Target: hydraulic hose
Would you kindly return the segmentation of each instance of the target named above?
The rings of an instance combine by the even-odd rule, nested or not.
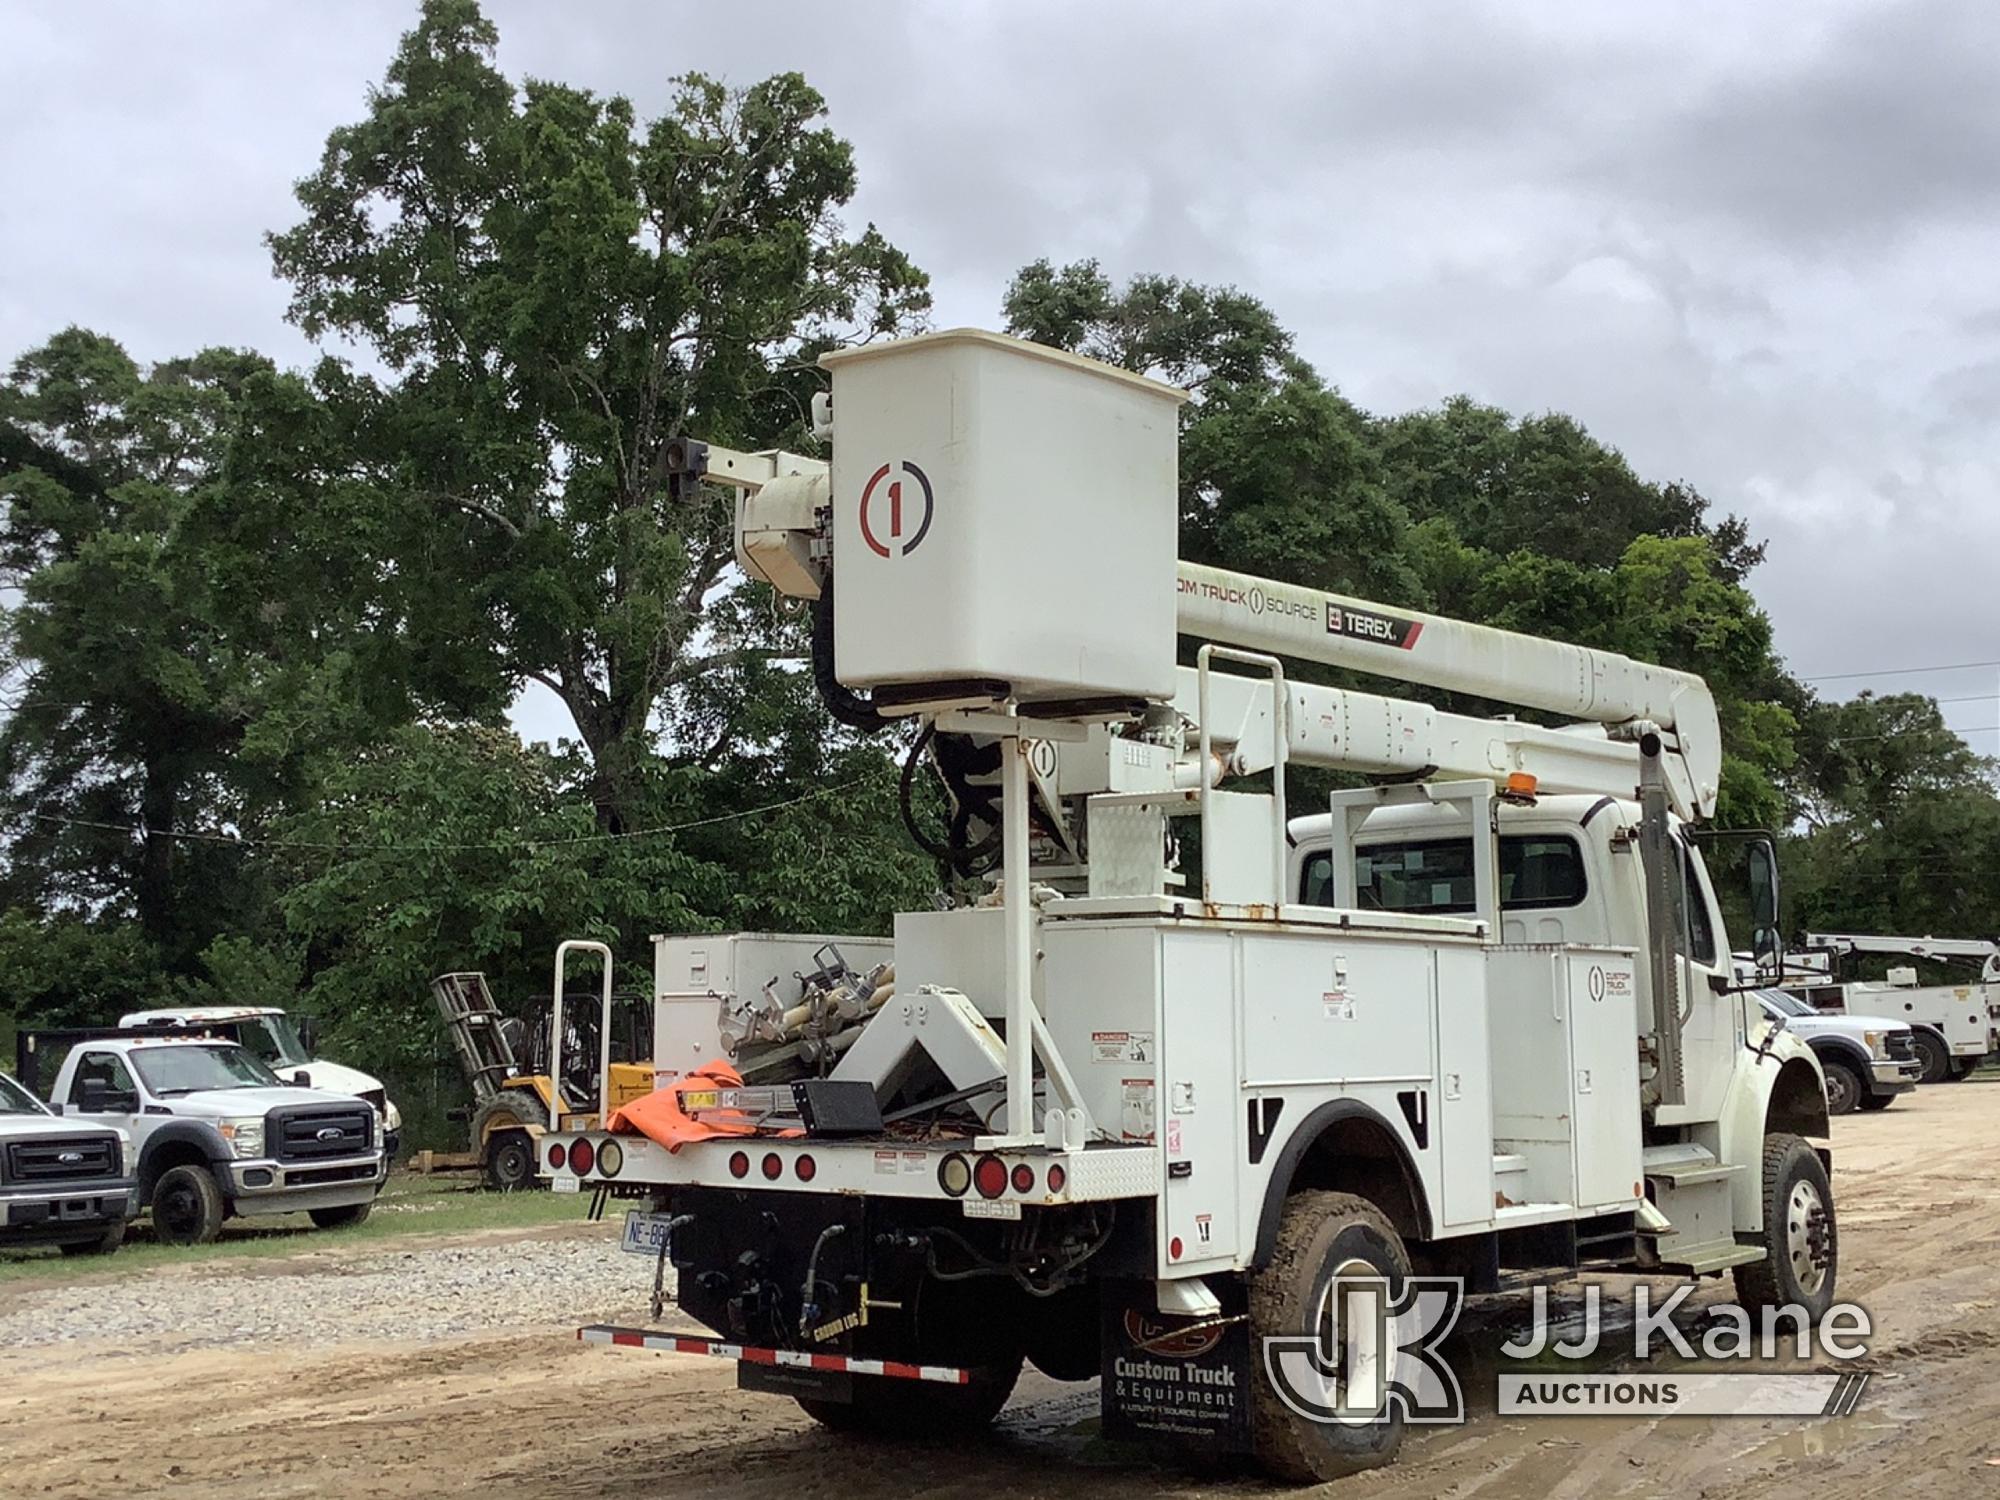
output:
[[[870,701],[840,683],[835,673],[834,654],[834,586],[830,570],[822,582],[820,595],[813,605],[810,641],[811,669],[815,686],[829,713],[840,723],[866,732],[881,730],[887,722]]]

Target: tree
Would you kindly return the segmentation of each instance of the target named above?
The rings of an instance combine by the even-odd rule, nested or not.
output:
[[[564,703],[592,760],[591,792],[601,828],[615,832],[641,820],[647,757],[661,728],[683,755],[700,749],[670,734],[697,686],[708,711],[748,712],[747,670],[794,647],[755,610],[736,608],[728,502],[667,499],[665,444],[694,420],[705,438],[753,447],[800,441],[815,355],[835,342],[909,330],[929,304],[925,278],[872,227],[850,237],[835,216],[856,186],[851,148],[822,125],[823,99],[793,73],[736,92],[696,73],[680,79],[666,113],[642,124],[629,101],[538,80],[518,90],[493,65],[497,31],[472,0],[427,0],[360,122],[332,132],[319,168],[297,186],[303,222],[269,238],[276,269],[294,287],[290,315],[311,337],[338,336],[372,348],[392,380],[323,365],[318,385],[350,422],[360,460],[397,499],[390,549],[444,614],[420,634],[459,643],[498,692],[539,681]]]

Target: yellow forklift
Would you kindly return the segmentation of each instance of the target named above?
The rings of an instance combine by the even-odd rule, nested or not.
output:
[[[606,1108],[612,1111],[653,1091],[650,997],[611,990],[611,957],[604,945],[564,943],[558,953],[553,1002],[546,1015],[533,1023],[501,1014],[482,972],[443,973],[431,982],[431,992],[473,1094],[469,1141],[488,1186],[504,1192],[536,1186],[539,1144],[554,1119],[564,1129],[597,1129]],[[564,996],[563,965],[572,947],[599,952],[603,965],[603,986],[597,1015],[593,1019],[585,996]]]

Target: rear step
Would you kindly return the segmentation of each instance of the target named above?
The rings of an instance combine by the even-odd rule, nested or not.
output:
[[[753,1364],[961,1385],[970,1384],[971,1372],[966,1369],[767,1348],[728,1343],[708,1337],[604,1325],[590,1325],[578,1329],[579,1341],[620,1347],[728,1358]]]

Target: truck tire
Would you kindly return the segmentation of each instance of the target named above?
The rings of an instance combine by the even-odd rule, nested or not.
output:
[[[1954,1057],[1951,1066],[1950,1081],[1964,1081],[1978,1068],[1983,1058]]]
[[[798,1396],[798,1404],[813,1420],[831,1431],[879,1436],[916,1437],[964,1437],[989,1427],[1010,1396],[1021,1372],[1022,1358],[1018,1353],[1006,1362],[976,1370],[970,1383],[962,1386],[886,1377],[854,1376],[852,1401],[840,1402]]]
[[[1858,1071],[1850,1064],[1836,1058],[1821,1058],[1825,1083],[1825,1097],[1829,1115],[1844,1115],[1854,1111],[1866,1095],[1866,1087]]]
[[[474,1116],[471,1127],[472,1144],[480,1151],[487,1185],[495,1191],[516,1191],[536,1186],[536,1149],[533,1137],[522,1126],[547,1120],[547,1110],[536,1096],[521,1089],[508,1089],[494,1095]]]
[[[1892,1093],[1875,1094],[1871,1093],[1863,1096],[1859,1102],[1859,1108],[1864,1111],[1877,1112],[1884,1110],[1891,1106],[1900,1095]]]
[[[95,1238],[82,1241],[64,1243],[59,1247],[64,1256],[75,1257],[108,1254],[117,1250],[123,1244],[125,1233],[125,1223],[121,1220],[111,1225]]]
[[[1913,1036],[1914,1050],[1923,1065],[1919,1081],[1925,1084],[1934,1084],[1946,1081],[1950,1076],[1952,1056],[1945,1042],[1934,1032],[1919,1030]]]
[[[150,1201],[153,1235],[160,1243],[183,1246],[208,1243],[216,1239],[225,1216],[225,1203],[212,1171],[204,1164],[185,1164],[168,1168],[156,1181]]]
[[[330,1229],[359,1226],[368,1219],[372,1206],[371,1201],[358,1204],[310,1210],[309,1218],[317,1228]]]
[[[1748,1311],[1794,1305],[1805,1307],[1815,1324],[1833,1303],[1838,1265],[1838,1232],[1830,1183],[1823,1162],[1806,1141],[1795,1135],[1776,1133],[1765,1136],[1762,1164],[1765,1259],[1733,1269],[1739,1302]]]
[[[1349,1275],[1386,1278],[1394,1295],[1411,1272],[1401,1237],[1378,1208],[1364,1198],[1341,1192],[1301,1191],[1286,1200],[1270,1263],[1249,1277],[1249,1315],[1253,1349],[1263,1350],[1266,1338],[1316,1334],[1327,1292],[1337,1276]],[[1323,1482],[1384,1465],[1394,1460],[1404,1436],[1405,1415],[1400,1404],[1392,1401],[1379,1419],[1366,1425],[1312,1420],[1288,1408],[1263,1370],[1252,1379],[1251,1419],[1253,1452],[1260,1467],[1273,1477],[1295,1483]]]

